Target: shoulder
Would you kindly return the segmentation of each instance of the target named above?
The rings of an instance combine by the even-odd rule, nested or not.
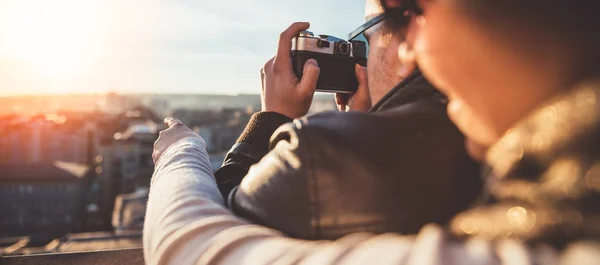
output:
[[[446,117],[443,105],[431,100],[423,100],[376,113],[324,113],[296,120],[279,128],[271,140],[272,150],[262,161],[253,167],[236,194],[236,200],[246,214],[255,215],[253,220],[281,230],[293,236],[312,239],[335,238],[356,231],[409,233],[418,231],[421,225],[431,222],[443,222],[457,211],[465,207],[477,193],[479,188],[478,166],[466,156],[462,136]]]

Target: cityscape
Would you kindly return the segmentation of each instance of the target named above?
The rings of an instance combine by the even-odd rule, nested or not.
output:
[[[217,170],[253,114],[261,110],[259,69],[276,53],[280,33],[296,21],[311,21],[311,31],[343,37],[365,21],[365,5],[364,1],[336,1],[325,5],[318,0],[294,1],[210,1],[166,0],[146,1],[99,0],[82,1],[70,0],[0,0],[0,211],[0,263],[10,260],[24,264],[37,264],[29,259],[45,253],[42,264],[75,253],[100,252],[89,263],[78,260],[56,261],[55,264],[98,264],[102,254],[114,264],[125,263],[142,256],[142,232],[150,182],[154,169],[152,158],[153,145],[162,129],[165,116],[178,118],[206,141],[213,171]],[[336,109],[333,95],[316,93],[310,113]],[[118,254],[133,250],[123,263]]]
[[[163,119],[168,116],[177,118],[205,139],[214,171],[220,167],[226,153],[236,141],[253,113],[260,110],[260,95],[121,95],[113,93],[98,95],[25,96],[0,98],[0,208],[3,213],[0,217],[0,256],[9,256],[109,249],[124,249],[141,247],[141,237],[149,185],[153,170],[152,152],[154,143],[160,130],[164,129]],[[311,113],[336,109],[332,94],[319,94],[314,97]]]

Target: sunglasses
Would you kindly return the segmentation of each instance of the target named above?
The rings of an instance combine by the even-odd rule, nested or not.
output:
[[[375,30],[375,26],[379,25],[381,22],[385,20],[386,16],[385,14],[381,14],[369,20],[365,23],[360,26],[349,34],[348,35],[348,40],[351,41],[361,41],[365,43],[366,45],[367,53],[368,55],[369,47],[369,40],[368,36],[372,35],[372,32],[367,32],[371,29]]]

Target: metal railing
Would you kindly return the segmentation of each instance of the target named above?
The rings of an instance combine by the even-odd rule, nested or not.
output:
[[[22,256],[18,256],[4,257],[0,258],[0,264],[5,265],[36,265],[40,264],[49,265],[78,265],[82,264],[99,265],[112,265],[117,264],[140,265],[144,265],[143,251],[140,247],[135,249],[109,250],[85,252],[49,254],[45,254]]]

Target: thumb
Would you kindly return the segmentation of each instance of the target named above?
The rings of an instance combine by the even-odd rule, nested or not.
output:
[[[299,83],[297,87],[301,94],[306,95],[311,95],[315,92],[318,79],[320,71],[317,61],[313,59],[309,59],[304,65],[302,78]]]
[[[358,88],[355,94],[357,96],[360,98],[364,98],[366,96],[364,95],[369,96],[368,79],[367,71],[366,67],[356,64],[355,67],[355,72],[358,82]]]

